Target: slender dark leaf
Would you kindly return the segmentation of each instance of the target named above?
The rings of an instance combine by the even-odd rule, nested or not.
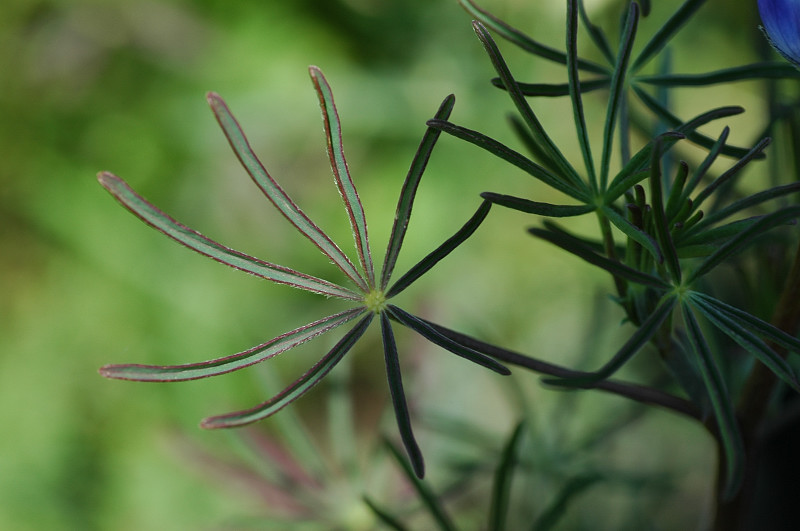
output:
[[[459,0],[459,2],[466,11],[477,20],[520,48],[540,57],[562,64],[566,64],[566,57],[565,53],[542,44],[502,21],[479,6],[471,0]],[[597,73],[606,73],[607,69],[594,63],[580,59],[578,63],[581,69]]]
[[[570,88],[568,83],[559,84],[541,83],[531,83],[517,82],[517,86],[519,90],[523,95],[531,97],[560,97],[570,95]],[[600,89],[607,88],[610,82],[610,78],[605,77],[601,78],[586,80],[582,80],[580,84],[581,93],[586,93]],[[493,78],[491,81],[494,86],[505,90],[505,86],[500,78]]]
[[[523,435],[524,421],[518,423],[508,440],[503,450],[500,461],[495,471],[492,492],[492,496],[489,511],[489,531],[504,531],[506,526],[513,473],[517,464],[518,447]]]
[[[712,194],[721,187],[729,183],[731,179],[739,174],[740,170],[753,160],[761,157],[763,151],[771,142],[771,138],[764,138],[745,155],[741,158],[731,167],[713,181],[694,198],[694,208],[697,209]]]
[[[591,388],[598,382],[609,378],[635,355],[644,345],[650,341],[670,315],[678,300],[672,293],[664,296],[650,315],[641,324],[634,333],[611,359],[598,370],[578,377],[562,379],[544,378],[543,383],[562,387],[577,388]]]
[[[521,93],[496,44],[486,29],[480,22],[474,21],[473,26],[477,36],[481,41],[496,71],[503,83],[518,111],[536,140],[546,154],[552,166],[558,168],[562,176],[574,184],[581,182],[579,175],[547,134],[522,93]]]
[[[328,296],[351,300],[361,300],[361,296],[350,290],[327,281],[303,274],[288,268],[270,263],[226,247],[208,238],[173,219],[139,195],[119,177],[107,172],[101,172],[98,176],[99,182],[126,208],[146,223],[183,245],[199,253],[226,265],[274,282],[288,285]]]
[[[692,297],[692,306],[698,310],[716,327],[753,355],[773,372],[777,376],[796,391],[800,392],[800,384],[792,367],[785,359],[754,334],[747,329],[747,322],[739,320],[732,314],[719,310],[712,305],[705,302],[704,298]]]
[[[578,12],[578,0],[567,0],[567,24],[566,37],[567,63],[570,97],[572,103],[575,126],[589,181],[593,190],[597,190],[597,183],[593,158],[589,141],[581,94],[579,71],[577,63],[578,58],[577,54]]]
[[[659,142],[662,152],[668,149],[676,142],[685,137],[683,133],[673,131],[664,133],[652,141],[647,144],[632,157],[610,183],[604,195],[604,203],[611,204],[637,184],[649,176],[649,172],[648,168],[652,157],[652,150],[656,142]]]
[[[657,263],[663,263],[663,254],[656,241],[647,233],[635,226],[622,216],[613,207],[607,206],[601,207],[601,212],[607,217],[610,222],[627,236],[638,243],[649,252]]]
[[[791,206],[764,216],[724,244],[715,252],[704,260],[690,276],[686,281],[690,283],[704,275],[732,255],[751,243],[765,232],[800,216],[800,206]]]
[[[582,182],[574,183],[565,180],[501,143],[479,132],[465,128],[449,122],[437,120],[430,120],[426,123],[431,127],[442,131],[473,144],[512,164],[551,187],[581,201],[587,201],[589,197],[588,189]]]
[[[706,0],[687,0],[657,32],[645,46],[633,64],[632,70],[637,71],[662,49],[669,41],[703,4]]]
[[[425,468],[422,454],[413,434],[408,407],[404,393],[401,373],[396,345],[390,321],[386,312],[381,312],[380,318],[387,376],[394,412],[401,438],[415,475],[419,478],[424,478]]]
[[[393,305],[388,305],[387,310],[390,317],[415,331],[431,342],[463,358],[489,369],[502,375],[508,375],[512,372],[506,367],[492,358],[486,355],[475,351],[443,335],[437,331],[425,321],[416,317]]]
[[[681,281],[681,269],[678,257],[668,224],[665,208],[662,187],[662,179],[660,157],[660,146],[657,142],[656,148],[652,150],[652,155],[650,167],[650,182],[652,217],[658,244],[664,255],[666,265],[674,284],[678,285]]]
[[[270,416],[300,397],[321,381],[346,354],[361,337],[371,323],[374,313],[369,312],[349,331],[342,338],[321,360],[295,382],[267,401],[253,408],[237,412],[205,418],[201,423],[202,428],[211,429],[236,427],[252,423]]]
[[[635,81],[660,86],[676,87],[691,86],[700,86],[756,79],[800,79],[800,71],[790,64],[776,61],[756,63],[699,74],[670,74],[643,76],[637,76]]]
[[[594,211],[596,207],[593,205],[555,205],[547,203],[533,201],[512,196],[488,192],[483,192],[481,197],[493,203],[511,209],[533,214],[550,217],[570,217],[579,216]]]
[[[695,170],[692,176],[687,182],[681,196],[681,202],[687,201],[706,174],[711,166],[718,157],[724,147],[730,132],[729,126],[725,126],[722,131],[719,137],[711,147],[708,153],[701,164]]]
[[[625,84],[630,56],[637,30],[639,14],[638,3],[631,2],[625,22],[611,80],[607,111],[604,126],[603,147],[600,172],[600,190],[606,190],[607,184],[614,132],[620,107],[625,89]]]
[[[408,173],[403,184],[396,209],[395,217],[381,273],[380,289],[385,290],[392,274],[405,236],[418,186],[440,133],[439,129],[428,127],[413,159]],[[455,103],[455,97],[451,94],[442,103],[435,115],[436,120],[447,120]]]
[[[536,228],[531,228],[527,230],[533,235],[556,245],[582,259],[607,271],[617,277],[639,284],[665,290],[671,286],[659,278],[630,267],[617,261],[609,259],[599,254],[585,243],[562,229],[558,232]]]
[[[443,531],[457,531],[457,529],[441,504],[439,499],[426,483],[422,481],[415,475],[414,471],[402,455],[398,448],[387,439],[383,439],[388,450],[398,463],[407,478],[425,506],[428,510],[439,528]]]
[[[769,200],[785,196],[793,193],[800,192],[800,182],[795,182],[790,184],[779,186],[765,190],[743,198],[713,213],[706,215],[702,221],[698,222],[695,226],[695,230],[700,231],[743,210],[753,207]]]
[[[414,266],[391,286],[386,295],[387,299],[392,297],[400,293],[420,277],[432,268],[460,245],[474,233],[487,216],[491,206],[491,202],[484,200],[479,207],[475,214],[452,236]]]
[[[542,514],[537,519],[532,528],[532,531],[549,531],[555,528],[559,521],[567,512],[570,502],[581,493],[602,479],[599,474],[590,473],[572,478],[565,484]]]
[[[243,131],[222,98],[214,92],[207,93],[207,100],[218,122],[240,162],[257,185],[278,210],[305,236],[309,239],[327,256],[361,289],[367,290],[368,286],[353,264],[335,243],[315,224],[301,210],[269,174],[253,151]]]
[[[267,342],[242,352],[212,360],[196,363],[168,366],[142,365],[138,364],[106,365],[99,370],[101,375],[108,378],[127,380],[164,382],[192,380],[231,372],[267,360],[331,330],[359,316],[366,310],[362,306],[335,314],[283,334]]]
[[[705,384],[719,430],[719,435],[724,454],[726,474],[723,495],[725,499],[730,499],[737,491],[741,483],[744,466],[745,453],[733,405],[727,390],[724,379],[713,357],[693,312],[688,303],[683,301],[681,307],[689,339],[692,346],[701,375]]]
[[[344,153],[341,126],[331,88],[321,71],[315,66],[310,66],[309,72],[318,95],[323,117],[323,121],[330,162],[336,183],[348,214],[362,268],[366,275],[367,283],[370,288],[375,287],[375,273],[369,243],[367,225],[363,207],[355,186],[350,175],[347,162]]]
[[[601,28],[591,22],[585,8],[585,2],[582,0],[578,0],[579,13],[582,22],[592,40],[609,63],[609,64],[613,64],[615,59],[607,38]]]

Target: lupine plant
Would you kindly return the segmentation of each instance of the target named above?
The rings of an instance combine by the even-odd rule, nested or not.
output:
[[[440,529],[456,529],[440,500],[423,481],[424,460],[413,435],[392,324],[399,323],[446,350],[505,376],[508,364],[543,374],[543,385],[560,390],[599,390],[672,411],[703,426],[717,444],[719,458],[712,525],[718,530],[754,527],[755,498],[771,485],[759,484],[759,468],[768,422],[797,419],[773,397],[800,392],[797,369],[800,286],[800,257],[792,256],[800,207],[790,199],[800,190],[800,182],[788,175],[768,188],[745,194],[737,185],[744,171],[764,172],[770,137],[763,135],[747,147],[729,145],[726,119],[745,111],[739,106],[716,107],[691,118],[678,117],[670,108],[669,89],[753,80],[765,83],[799,79],[800,33],[797,1],[758,0],[765,31],[772,45],[791,63],[772,61],[685,75],[671,71],[669,43],[704,4],[704,0],[685,0],[634,54],[640,23],[649,12],[649,2],[622,2],[620,33],[612,36],[590,20],[581,0],[566,0],[565,50],[545,45],[484,10],[471,0],[461,0],[496,75],[492,82],[510,98],[514,111],[510,121],[526,154],[487,135],[450,120],[456,98],[448,95],[431,119],[402,187],[382,269],[375,272],[364,211],[344,155],[341,127],[329,84],[316,66],[309,69],[319,98],[331,167],[355,240],[358,266],[288,196],[260,162],[223,99],[213,92],[207,96],[211,109],[243,167],[270,202],[346,276],[347,285],[320,279],[231,250],[172,219],[111,173],[101,172],[100,183],[124,206],[148,224],[187,247],[227,265],[268,280],[352,303],[354,307],[298,328],[241,353],[209,361],[174,366],[108,365],[99,370],[103,376],[125,380],[172,382],[216,376],[265,361],[347,323],[354,323],[333,348],[295,382],[262,404],[246,410],[207,418],[200,424],[206,428],[231,428],[268,418],[311,389],[340,362],[374,320],[379,320],[389,391],[407,462],[391,442],[386,442]],[[403,310],[390,301],[472,236],[495,205],[532,215],[528,233],[610,274],[614,299],[635,331],[599,368],[567,368],[463,334]],[[473,199],[480,206],[458,231],[398,279],[392,280],[420,180],[441,133],[477,146],[567,197],[562,205],[488,191]],[[781,259],[790,264],[785,286],[776,298],[771,322],[735,305],[721,265],[744,269],[754,249],[779,248]],[[499,457],[491,499],[487,506],[490,529],[503,529],[510,510],[511,476],[525,460],[519,452],[525,429],[519,424]],[[573,161],[544,128],[533,107],[540,98],[569,97],[580,151]],[[565,65],[565,79],[556,83],[518,82],[493,35],[539,58]],[[645,347],[659,354],[650,360],[664,376],[654,385],[615,380],[614,375]],[[550,528],[563,513],[569,500],[600,479],[589,472],[568,485],[558,503],[538,516],[536,529]],[[597,236],[580,235],[554,219],[591,215],[596,220]],[[402,517],[369,496],[365,500],[381,523],[403,530]],[[590,99],[607,109],[599,136],[588,127],[583,104]],[[578,36],[581,25],[604,62],[581,58]],[[680,154],[687,143],[705,150],[699,162],[690,165]],[[783,115],[769,119],[767,133]],[[702,131],[717,127],[714,137]]]

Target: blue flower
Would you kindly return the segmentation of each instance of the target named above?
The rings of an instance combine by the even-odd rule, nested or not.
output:
[[[758,5],[763,25],[763,29],[773,47],[783,56],[800,69],[800,0],[758,0]]]

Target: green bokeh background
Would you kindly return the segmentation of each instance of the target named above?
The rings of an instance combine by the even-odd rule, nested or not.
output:
[[[336,94],[351,169],[366,208],[376,257],[382,256],[400,186],[427,119],[450,91],[458,97],[452,120],[517,145],[504,122],[511,103],[487,82],[493,72],[456,0],[143,1],[70,1],[5,0],[0,6],[0,458],[0,530],[67,529],[215,529],[239,517],[262,514],[262,501],[247,490],[223,483],[187,458],[187,445],[199,445],[225,457],[236,436],[199,431],[197,421],[204,416],[252,405],[266,398],[257,371],[269,371],[288,384],[323,353],[332,338],[240,374],[172,386],[103,381],[96,368],[110,362],[184,363],[236,352],[335,311],[337,303],[251,278],[203,259],[150,230],[115,203],[95,180],[98,170],[113,171],[176,218],[230,247],[337,281],[336,271],[269,206],[237,163],[206,105],[203,93],[212,89],[227,99],[268,168],[303,208],[347,250],[352,240],[328,168],[316,99],[305,66],[320,65]],[[599,289],[610,287],[605,277],[524,235],[531,218],[496,209],[475,237],[401,298],[406,309],[500,344],[565,364],[610,354],[628,329],[618,329],[620,315],[610,301],[594,302]],[[550,201],[561,198],[475,149],[443,136],[423,182],[398,270],[403,271],[457,229],[479,204],[478,193],[488,189]],[[711,488],[712,446],[700,429],[661,411],[656,413],[631,436],[620,435],[606,451],[609,460],[632,469],[662,471],[673,465],[677,491],[658,509],[678,521],[696,522]],[[448,413],[501,437],[519,417],[509,402],[509,385],[400,332],[401,355],[409,364],[409,387],[419,408]],[[759,39],[754,3],[712,0],[676,41],[675,70],[693,72],[752,62]],[[763,104],[756,83],[677,94],[677,112],[685,118],[721,104],[743,104],[748,117],[730,120],[733,142],[749,143],[762,125]],[[555,47],[563,46],[563,1],[485,0],[485,7]],[[350,356],[363,405],[357,411],[394,435],[392,420],[376,413],[387,403],[378,336],[373,333]],[[576,154],[568,101],[540,103],[541,120],[568,152]],[[564,80],[559,68],[502,45],[515,72],[522,80]],[[514,385],[525,389],[541,419],[557,409],[561,395],[541,390],[534,376],[516,370]],[[600,423],[603,415],[625,405],[620,399],[592,394],[568,429]],[[325,386],[296,404],[316,434],[324,422]],[[448,445],[420,429],[434,485]],[[648,36],[679,2],[659,2],[640,30]],[[596,20],[617,23],[617,2],[586,2]],[[586,341],[585,330],[597,318],[611,329]],[[600,95],[588,100],[590,120],[603,120]],[[363,427],[365,447],[376,438],[375,424]]]

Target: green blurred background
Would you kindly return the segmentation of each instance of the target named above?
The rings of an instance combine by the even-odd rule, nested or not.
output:
[[[214,89],[228,101],[269,170],[318,223],[348,250],[352,240],[328,169],[318,107],[305,67],[314,63],[324,70],[337,99],[350,167],[368,214],[375,255],[381,257],[393,217],[396,197],[426,121],[449,92],[458,96],[452,120],[517,145],[504,122],[511,103],[487,82],[493,71],[456,0],[142,1],[70,1],[4,0],[0,6],[0,449],[0,530],[112,529],[116,530],[237,528],[232,522],[270,512],[256,492],[215,476],[188,456],[197,447],[224,458],[237,447],[236,435],[198,430],[201,417],[253,405],[265,399],[264,371],[288,384],[323,353],[335,337],[241,373],[192,383],[156,385],[106,381],[96,373],[100,365],[113,362],[172,363],[198,361],[242,350],[333,311],[338,304],[234,272],[185,250],[147,227],[121,208],[95,181],[97,171],[111,170],[178,219],[226,245],[335,281],[337,272],[268,205],[239,166],[205,104],[204,92]],[[605,277],[524,235],[531,218],[497,209],[475,237],[401,298],[405,308],[446,325],[558,363],[592,363],[611,352],[625,332],[614,304],[596,296],[611,286]],[[552,433],[577,434],[627,405],[621,400],[592,393],[574,407],[575,418],[557,417],[563,395],[541,390],[534,375],[517,370],[509,384],[401,333],[399,339],[414,407],[459,418],[501,438],[518,418],[518,394],[524,394],[542,423],[559,420]],[[553,201],[561,199],[476,149],[443,136],[423,182],[397,272],[403,271],[457,229],[477,207],[479,191],[490,190]],[[710,490],[714,453],[702,430],[666,413],[655,412],[630,435],[621,434],[602,449],[605,461],[631,470],[661,473],[673,466],[669,498],[645,503],[680,523],[697,521]],[[694,72],[752,62],[757,41],[755,3],[712,0],[676,41],[676,70]],[[378,337],[373,331],[350,356],[362,446],[374,446],[377,430],[394,435],[392,419],[381,414],[387,399]],[[752,142],[763,106],[756,83],[677,94],[678,113],[685,118],[721,104],[744,104],[751,112],[731,121],[733,142]],[[559,1],[486,0],[482,5],[546,43],[562,48],[564,7]],[[566,100],[539,103],[542,121],[568,151],[576,146]],[[502,45],[519,79],[562,82],[561,69]],[[324,452],[326,385],[296,404]],[[420,434],[434,486],[449,452],[447,442],[422,425]],[[617,26],[619,1],[585,2],[598,22]],[[648,36],[680,2],[660,2],[640,30]],[[602,119],[602,96],[589,100],[589,118]],[[590,322],[599,321],[610,331],[586,337]],[[541,440],[558,447],[558,438],[543,431]],[[582,503],[612,503],[590,493]]]

